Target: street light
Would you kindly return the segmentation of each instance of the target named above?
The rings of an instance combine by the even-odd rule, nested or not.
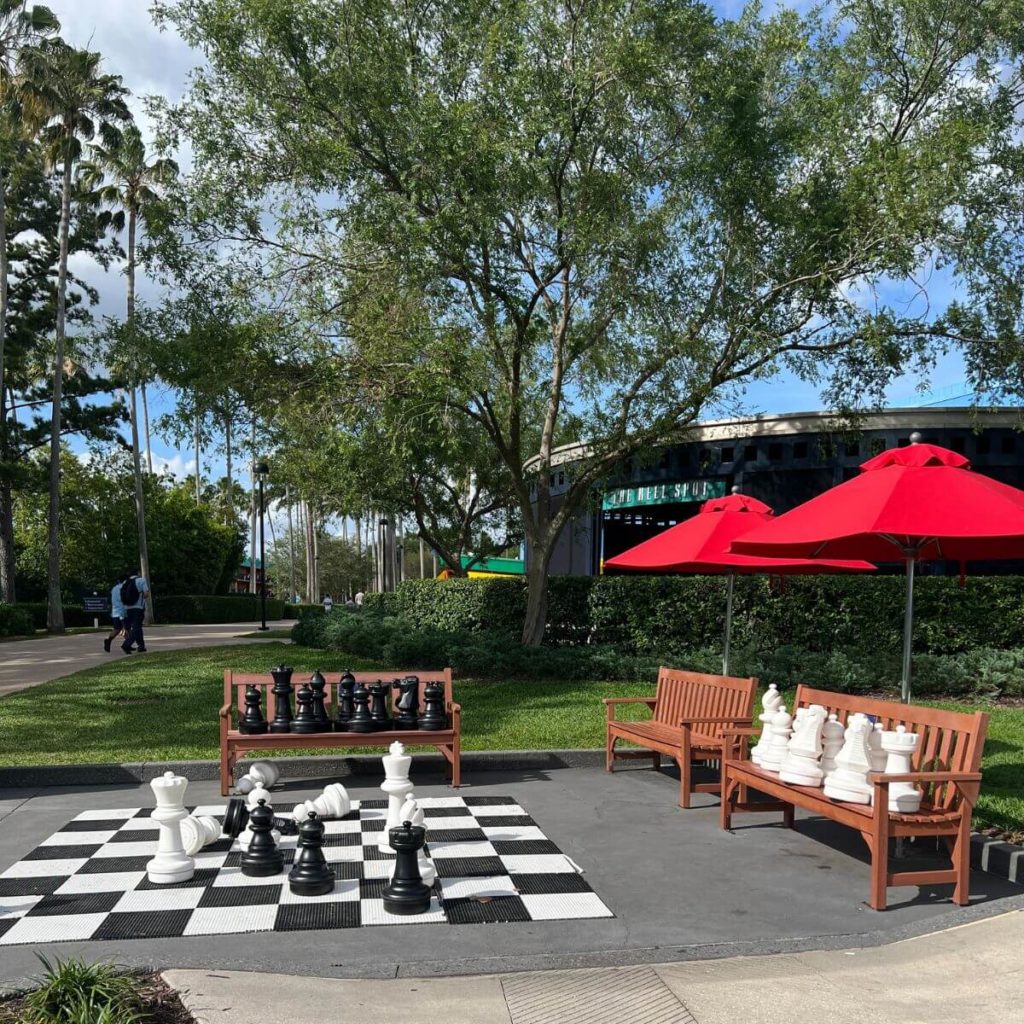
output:
[[[259,482],[260,537],[260,578],[261,620],[260,631],[268,631],[266,612],[266,581],[267,577],[265,553],[264,524],[265,505],[264,498],[264,481],[269,471],[269,467],[266,461],[260,460],[254,464],[254,470]],[[256,571],[255,565],[252,571]]]

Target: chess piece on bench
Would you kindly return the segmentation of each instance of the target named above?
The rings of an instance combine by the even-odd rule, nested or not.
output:
[[[412,794],[414,787],[409,778],[412,757],[405,753],[404,745],[396,740],[390,745],[389,753],[382,758],[385,774],[385,779],[380,788],[387,795],[389,802],[385,827],[379,838],[378,845],[380,852],[390,855],[393,851],[390,841],[390,832],[403,822],[400,812],[405,799]]]
[[[861,712],[850,716],[846,729],[843,746],[835,760],[836,767],[825,782],[823,789],[824,795],[835,800],[864,804],[870,804],[873,788],[867,779],[870,769],[868,737],[873,725]]]
[[[824,778],[828,778],[830,774],[834,771],[836,766],[835,761],[836,756],[842,748],[845,736],[845,729],[835,713],[828,715],[828,720],[824,723],[822,731],[823,751],[821,762],[821,768]]]
[[[269,726],[261,711],[262,693],[258,686],[251,684],[247,686],[244,698],[245,710],[239,722],[239,732],[248,735],[263,734],[267,733]]]
[[[191,879],[195,869],[195,861],[185,852],[181,830],[181,822],[188,816],[184,806],[184,798],[188,783],[187,779],[167,770],[163,775],[153,779],[150,784],[156,799],[156,806],[151,815],[160,827],[156,855],[147,863],[147,875],[150,881],[156,884],[175,884]]]
[[[356,733],[369,733],[375,731],[375,726],[369,710],[369,691],[364,683],[356,683],[353,692],[353,711],[348,723],[348,731]]]
[[[871,730],[868,735],[868,753],[871,772],[885,772],[887,759],[886,753],[882,748],[882,739],[883,725],[879,722],[874,722]]]
[[[780,704],[778,709],[772,719],[768,749],[761,754],[760,766],[763,770],[775,773],[779,772],[786,757],[788,749],[788,744],[792,729],[792,718],[788,713],[784,704]]]
[[[296,693],[296,700],[297,708],[295,717],[291,724],[291,733],[308,734],[320,732],[322,728],[315,718],[313,703],[313,691],[308,683],[302,685]]]
[[[320,671],[316,669],[310,679],[309,686],[312,691],[312,713],[317,725],[317,732],[331,732],[331,722],[326,711],[326,679]]]
[[[410,821],[413,825],[424,828],[425,838],[425,845],[418,850],[417,859],[419,872],[424,883],[429,886],[433,886],[437,876],[435,866],[426,853],[426,827],[424,811],[413,796],[408,796],[402,806],[400,816],[402,821]]]
[[[258,786],[268,790],[279,781],[281,773],[279,768],[270,762],[257,761],[250,765],[245,775],[239,778],[234,784],[235,792],[245,796]]]
[[[424,710],[419,720],[419,730],[424,731],[439,731],[448,728],[448,723],[444,700],[444,685],[440,682],[429,682],[424,685]]]
[[[296,856],[288,876],[291,893],[302,896],[315,896],[324,895],[334,890],[335,878],[333,870],[325,858],[322,847],[325,830],[315,811],[309,811],[306,819],[300,824]]]
[[[750,759],[756,764],[760,764],[762,756],[769,746],[770,736],[771,720],[777,712],[782,703],[782,696],[779,692],[777,686],[773,682],[762,697],[762,712],[758,718],[762,725],[762,731],[757,743],[750,751]]]
[[[215,817],[204,815],[190,815],[181,821],[181,832],[184,850],[192,858],[206,846],[218,840],[221,836],[221,826]]]
[[[388,705],[391,689],[390,685],[379,681],[369,687],[371,703],[370,713],[374,731],[387,731],[391,729],[392,723]]]
[[[292,689],[291,680],[293,671],[292,667],[282,665],[274,668],[270,671],[274,681],[272,692],[275,698],[275,712],[269,728],[270,733],[287,733],[291,731],[292,711],[291,705]]]
[[[911,771],[911,761],[920,739],[917,734],[907,732],[906,727],[899,724],[894,731],[882,731],[881,736],[881,746],[887,757],[884,772],[888,774],[905,774]],[[923,794],[912,782],[894,782],[889,785],[889,809],[904,813],[916,813],[920,808]]]
[[[821,732],[826,719],[826,709],[820,705],[813,705],[805,710],[805,714],[798,716],[779,775],[781,781],[796,785],[815,787],[822,785],[823,775],[819,762],[822,752]]]
[[[272,834],[274,819],[272,810],[261,797],[250,813],[249,824],[252,831],[252,837],[241,858],[240,865],[242,874],[251,877],[263,877],[280,873],[283,869],[283,857]]]
[[[346,789],[341,783],[334,783],[326,786],[320,795],[312,801],[308,800],[296,804],[292,816],[299,825],[313,812],[321,819],[339,819],[348,814],[351,808],[351,801]]]
[[[419,706],[419,679],[415,676],[407,676],[402,679],[396,679],[391,686],[400,693],[396,705],[397,714],[394,721],[394,728],[404,730],[414,730],[418,728]]]
[[[342,676],[336,689],[336,715],[334,721],[334,731],[341,732],[350,731],[349,723],[353,716],[354,710],[353,694],[356,684],[355,678],[350,671],[346,671]]]
[[[401,827],[390,830],[389,837],[390,844],[396,855],[396,862],[393,876],[383,889],[383,901],[385,912],[397,915],[411,915],[428,912],[431,901],[431,889],[421,878],[418,866],[418,853],[425,843],[425,829],[406,820]]]

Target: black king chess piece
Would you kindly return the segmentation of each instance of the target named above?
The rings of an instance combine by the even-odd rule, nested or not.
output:
[[[400,694],[396,703],[397,714],[394,720],[394,728],[401,730],[414,730],[418,728],[419,701],[419,679],[415,676],[408,676],[401,679],[396,679],[392,685]]]
[[[357,683],[353,692],[353,711],[348,723],[348,731],[356,733],[369,733],[375,731],[375,726],[369,711],[369,691],[364,683]]]
[[[334,890],[335,878],[333,870],[326,860],[322,847],[325,828],[314,811],[310,811],[307,819],[299,825],[297,853],[288,877],[291,893],[302,896],[315,896],[324,895]]]
[[[312,691],[312,711],[318,727],[317,732],[331,732],[331,724],[326,709],[326,680],[320,671],[316,670],[310,679],[309,684]]]
[[[306,734],[320,732],[321,728],[315,717],[313,703],[313,691],[308,684],[303,684],[296,694],[296,700],[297,706],[296,715],[291,724],[291,733]]]
[[[385,911],[392,914],[405,916],[423,913],[429,911],[431,900],[431,889],[423,881],[419,871],[417,853],[425,844],[425,828],[406,821],[402,826],[389,830],[389,843],[396,852],[396,862],[393,876],[383,889],[383,903]]]
[[[291,703],[292,689],[291,681],[293,669],[289,666],[280,665],[270,671],[275,683],[272,690],[275,698],[275,704],[274,717],[270,724],[269,732],[274,733],[287,733],[291,731],[292,711]]]
[[[355,679],[351,672],[347,671],[342,675],[336,690],[336,715],[334,719],[334,731],[339,732],[349,731],[349,722],[353,716],[354,708],[353,694],[356,684]]]
[[[248,847],[242,855],[240,865],[242,874],[252,877],[263,877],[280,873],[283,869],[283,857],[277,846],[271,833],[274,825],[274,818],[271,808],[261,798],[249,814],[252,837]]]
[[[440,682],[427,682],[424,687],[424,710],[419,719],[419,729],[423,731],[437,731],[446,729],[448,724],[444,701],[444,684]]]
[[[388,700],[391,689],[390,685],[379,681],[369,687],[371,702],[370,713],[374,731],[386,731],[390,729],[392,724],[388,706]]]
[[[268,733],[268,724],[263,715],[261,708],[262,694],[260,688],[251,684],[247,686],[244,699],[245,707],[244,713],[239,722],[239,732],[250,735]]]

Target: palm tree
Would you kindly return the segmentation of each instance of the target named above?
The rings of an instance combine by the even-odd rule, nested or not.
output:
[[[81,160],[84,144],[98,138],[113,146],[119,134],[116,124],[130,121],[130,114],[124,100],[126,92],[120,77],[103,73],[99,53],[76,49],[59,40],[48,40],[26,56],[26,79],[49,118],[41,133],[41,140],[50,165],[62,168],[62,197],[59,236],[59,254],[50,446],[48,588],[48,628],[50,632],[64,632],[60,577],[60,459],[61,409],[65,360],[67,277],[72,195],[76,164]]]
[[[135,316],[136,244],[139,224],[148,225],[155,213],[164,208],[164,196],[160,190],[177,176],[178,168],[173,160],[163,158],[148,162],[145,145],[138,127],[133,123],[125,127],[114,145],[100,144],[92,147],[90,161],[83,167],[83,180],[95,201],[109,208],[105,221],[117,232],[127,229],[127,311],[128,345],[135,347]],[[145,506],[136,397],[137,360],[129,360],[129,403],[134,472],[137,526],[142,574],[151,586],[145,519]],[[150,474],[152,469],[147,412],[146,421],[146,443]],[[146,623],[152,623],[154,601],[150,599],[146,606]]]

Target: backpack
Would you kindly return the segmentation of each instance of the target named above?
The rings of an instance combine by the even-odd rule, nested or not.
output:
[[[140,592],[136,582],[136,577],[132,576],[123,582],[120,589],[120,594],[121,600],[126,608],[132,607],[138,603],[140,596]]]

